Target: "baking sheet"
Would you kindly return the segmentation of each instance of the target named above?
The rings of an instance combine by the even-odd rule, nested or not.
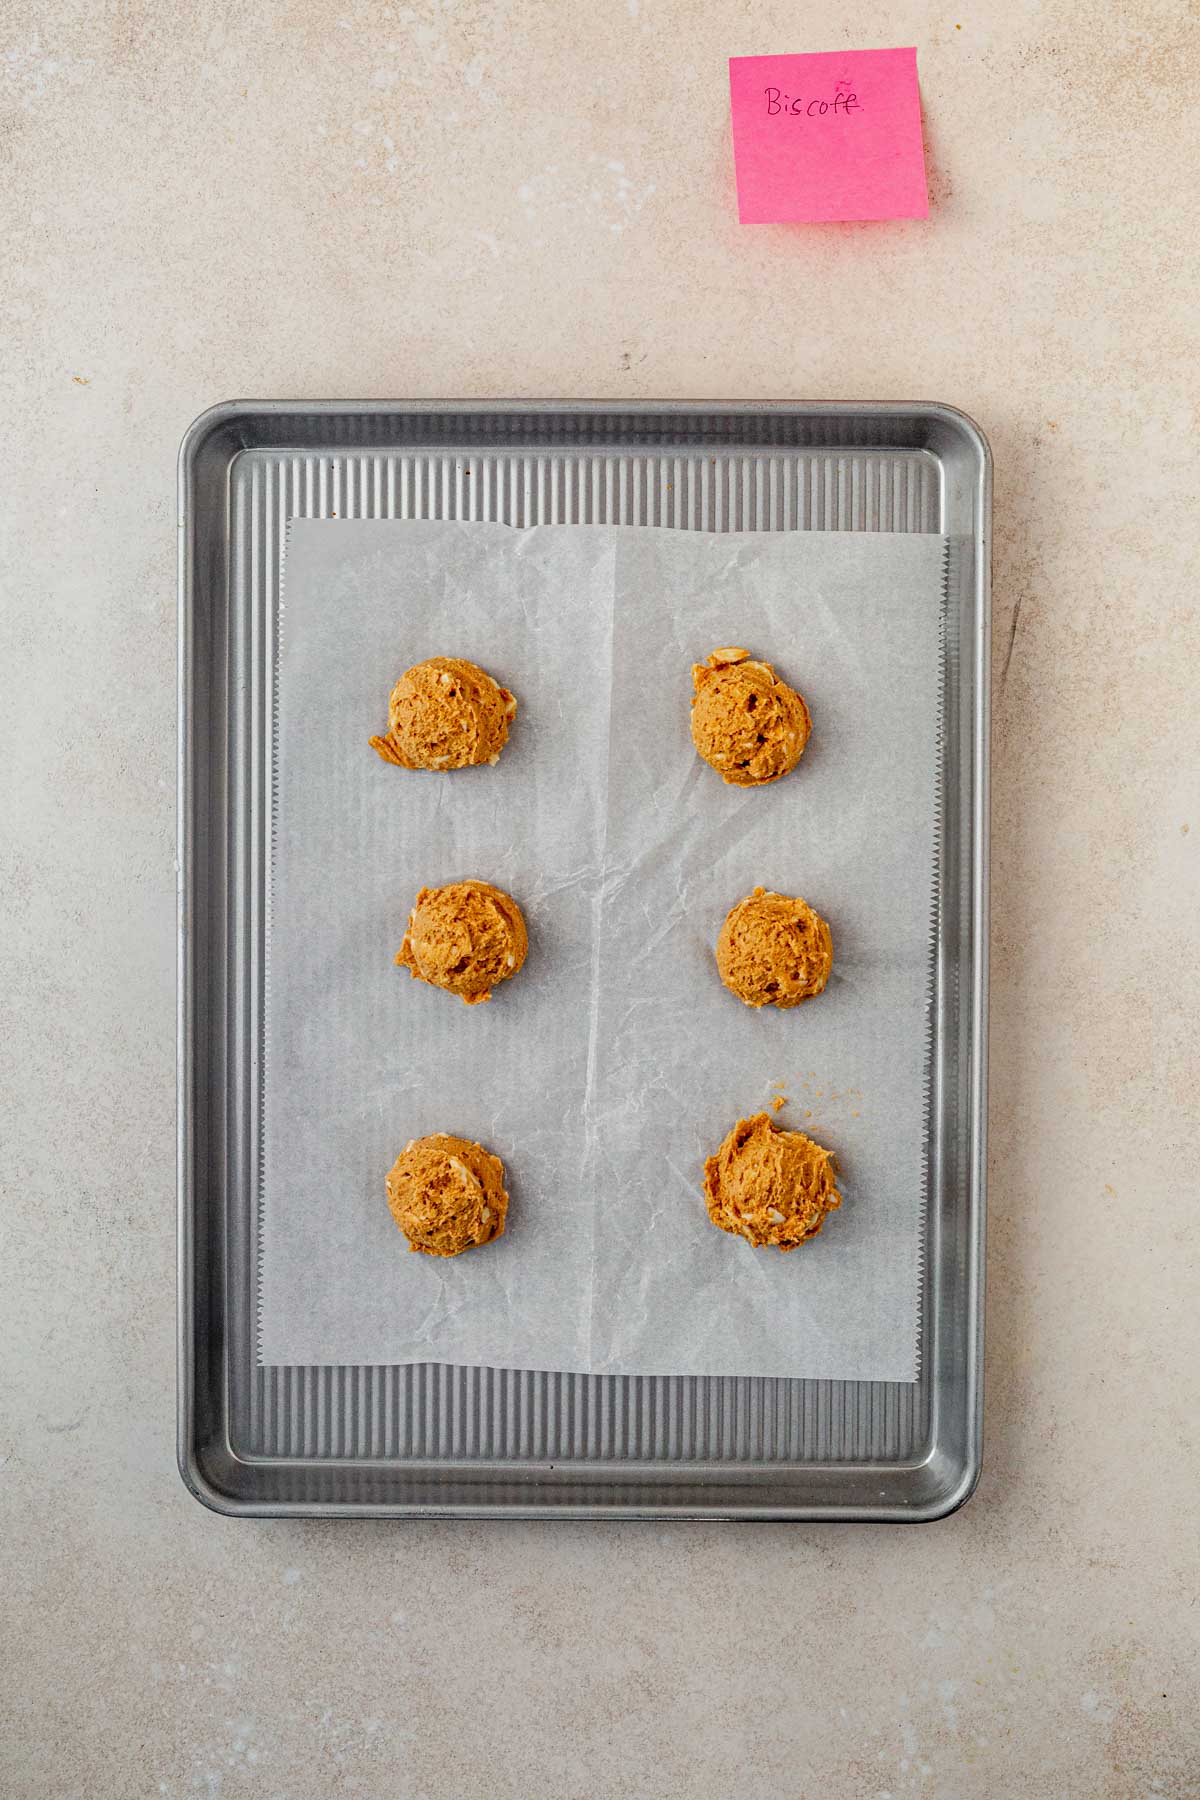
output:
[[[276,822],[269,935],[260,1357],[268,1363],[454,1362],[588,1371],[912,1380],[916,1353],[942,539],[929,537],[669,533],[647,529],[296,521],[290,528],[279,648]],[[768,1104],[775,1081],[792,1097],[780,1123],[803,1126],[839,1152],[846,1203],[816,1242],[788,1256],[755,1251],[709,1226],[698,1191],[702,1161],[737,1117]],[[815,735],[797,772],[767,790],[731,790],[694,757],[687,726],[690,663],[728,641],[772,657],[810,699]],[[522,706],[509,748],[495,769],[415,776],[384,766],[366,746],[401,667],[437,652],[472,656],[515,690]],[[383,1204],[383,1174],[408,1137],[441,1128],[480,1138],[506,1159],[513,1201],[506,1238],[451,1263],[407,1255]],[[527,967],[484,1008],[466,1009],[391,966],[415,888],[470,874],[498,882],[522,902],[532,931]],[[711,948],[725,910],[756,883],[803,894],[832,921],[836,965],[827,993],[790,1014],[751,1014],[719,986]]]

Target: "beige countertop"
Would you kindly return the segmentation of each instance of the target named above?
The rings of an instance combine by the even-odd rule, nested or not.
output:
[[[1195,1430],[1200,818],[1197,729],[1196,22],[1184,1],[989,0],[830,9],[811,0],[412,1],[185,6],[174,0],[49,0],[0,10],[0,515],[5,1021],[0,1789],[8,1796],[356,1796],[392,1800],[571,1796],[1169,1800],[1200,1794]],[[187,422],[210,401],[233,396],[928,397],[964,407],[990,434],[996,465],[991,1201],[986,1472],[968,1508],[927,1528],[333,1526],[226,1522],[197,1507],[174,1472],[174,453]],[[724,58],[732,52],[918,43],[933,195],[927,223],[739,228],[733,198]]]

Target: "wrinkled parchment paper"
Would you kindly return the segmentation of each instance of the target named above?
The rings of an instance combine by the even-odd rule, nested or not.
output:
[[[912,1381],[916,1372],[943,540],[923,535],[699,534],[651,529],[296,520],[289,526],[277,674],[276,830],[269,929],[260,1357],[266,1363],[446,1362],[598,1372],[791,1376]],[[702,1164],[737,1118],[769,1106],[776,1083],[790,1098],[778,1122],[808,1131],[839,1154],[845,1203],[815,1241],[789,1254],[754,1249],[710,1226],[701,1197]],[[691,663],[730,642],[772,659],[809,699],[815,732],[796,772],[765,790],[731,789],[693,753],[688,726]],[[386,726],[387,691],[404,667],[435,653],[471,657],[517,694],[520,710],[506,751],[495,768],[426,775],[385,766],[366,741]],[[474,875],[509,889],[526,912],[531,944],[526,967],[484,1006],[468,1008],[392,966],[416,889]],[[506,1236],[452,1261],[409,1254],[385,1207],[384,1174],[407,1139],[440,1130],[480,1140],[504,1159],[512,1199]],[[757,884],[803,895],[831,921],[835,967],[825,994],[789,1013],[745,1009],[718,982],[712,948],[727,909]]]

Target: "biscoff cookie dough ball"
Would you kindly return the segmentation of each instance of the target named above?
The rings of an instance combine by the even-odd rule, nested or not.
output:
[[[836,1157],[800,1132],[782,1130],[763,1111],[750,1118],[741,1120],[730,1131],[715,1155],[706,1160],[704,1186],[708,1212],[713,1224],[757,1247],[774,1246],[785,1253],[819,1233],[828,1214],[842,1204],[836,1185]]]
[[[715,955],[722,983],[744,1003],[756,1009],[768,1004],[786,1010],[823,991],[832,966],[832,943],[829,924],[799,896],[787,896],[758,887],[729,911],[718,938]]]
[[[697,751],[729,784],[743,786],[763,785],[775,781],[797,765],[812,730],[811,716],[802,696],[777,676],[770,662],[752,660],[744,647],[714,649],[705,663],[692,666],[694,692],[691,714],[691,734]]]
[[[525,959],[528,947],[527,929],[519,906],[509,895],[484,881],[468,880],[419,890],[396,963],[409,969],[413,977],[457,995],[468,1005],[489,1001],[493,986],[517,973]]]
[[[386,736],[370,738],[371,745],[385,761],[413,770],[446,770],[497,763],[518,706],[513,695],[474,663],[457,658],[434,657],[407,670],[392,689],[389,701],[389,728]]]
[[[508,1203],[503,1162],[477,1144],[453,1135],[436,1134],[409,1141],[385,1179],[389,1209],[413,1252],[448,1257],[487,1243],[504,1233]]]

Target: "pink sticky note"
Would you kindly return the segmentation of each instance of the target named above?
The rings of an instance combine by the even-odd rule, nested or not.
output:
[[[731,58],[729,63],[739,216],[742,223],[863,220],[929,216],[915,50],[911,48]]]

